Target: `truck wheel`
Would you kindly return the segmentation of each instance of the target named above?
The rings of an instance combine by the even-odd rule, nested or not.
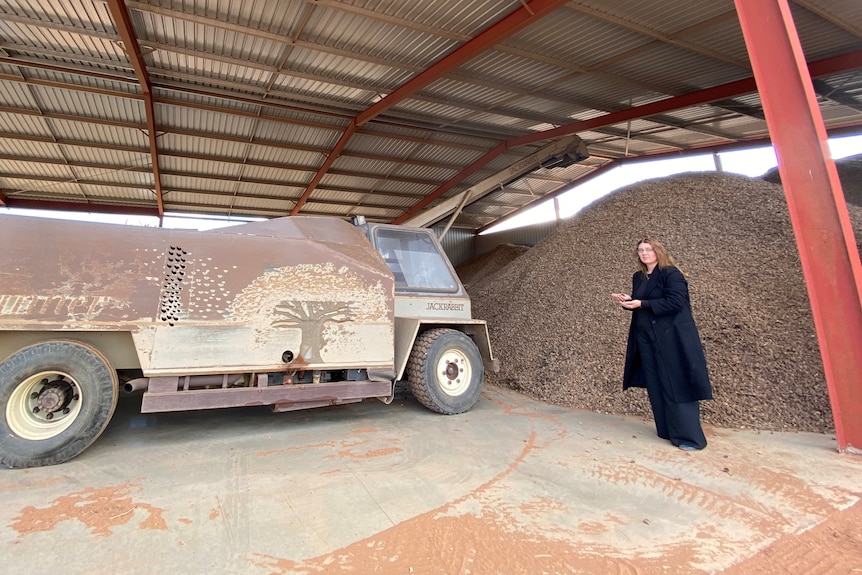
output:
[[[21,349],[0,364],[0,463],[12,468],[33,467],[61,463],[72,459],[93,443],[106,427],[116,407],[118,395],[118,377],[108,360],[95,348],[80,342],[55,340],[39,343]]]
[[[484,378],[484,370],[481,356],[474,342],[462,332],[451,329],[439,328],[424,332],[417,338],[407,364],[407,378],[411,392],[421,404],[435,412],[450,415],[468,411],[479,398]]]

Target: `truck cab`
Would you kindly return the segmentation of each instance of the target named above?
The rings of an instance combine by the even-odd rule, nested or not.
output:
[[[356,224],[364,229],[369,240],[392,272],[395,280],[395,355],[397,379],[402,378],[415,341],[423,332],[437,328],[453,329],[466,334],[477,347],[483,360],[483,369],[493,372],[497,370],[497,363],[493,358],[486,322],[473,319],[470,298],[432,229],[414,228],[384,224],[365,224],[361,219]]]

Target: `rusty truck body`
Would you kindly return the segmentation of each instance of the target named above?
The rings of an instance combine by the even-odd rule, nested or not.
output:
[[[370,398],[391,402],[397,381],[405,380],[420,403],[439,413],[454,414],[469,410],[479,397],[486,369],[495,369],[486,323],[472,318],[470,300],[432,230],[379,224],[355,224],[332,217],[287,217],[201,232],[0,215],[0,408],[0,463],[13,468],[61,463],[78,455],[102,433],[114,412],[120,390],[142,391],[142,413],[264,405],[283,411],[350,403]]]

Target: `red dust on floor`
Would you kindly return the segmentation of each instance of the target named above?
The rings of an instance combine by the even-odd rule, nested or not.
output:
[[[340,550],[301,563],[257,553],[249,562],[275,575],[307,575],[323,573],[360,573],[444,575],[537,573],[552,575],[595,573],[599,574],[664,575],[668,573],[697,575],[709,572],[693,568],[697,545],[664,547],[651,556],[614,557],[614,549],[597,547],[587,548],[575,546],[568,542],[533,536],[525,539],[524,534],[506,528],[507,517],[484,507],[479,515],[444,516],[445,510],[430,512]],[[857,575],[862,572],[862,502],[848,509],[834,512],[824,522],[802,533],[786,535],[765,549],[723,571],[720,575],[766,575],[789,574],[824,575]]]
[[[139,524],[140,529],[150,529],[167,530],[167,525],[162,516],[163,510],[145,503],[135,502],[128,493],[136,484],[120,485],[86,490],[59,497],[52,502],[48,507],[38,508],[31,506],[24,507],[10,526],[22,537],[35,532],[52,531],[60,522],[76,520],[85,525],[94,535],[109,536],[115,527],[126,524],[134,518],[140,510],[147,515]]]

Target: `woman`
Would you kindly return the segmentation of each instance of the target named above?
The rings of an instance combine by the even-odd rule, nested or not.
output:
[[[654,418],[658,436],[687,451],[703,449],[707,444],[700,422],[699,400],[713,399],[702,344],[691,312],[687,281],[671,256],[660,242],[647,237],[637,244],[637,254],[640,270],[634,274],[631,295],[614,293],[610,296],[625,309],[633,312],[628,338],[623,383],[623,388],[646,387]]]

